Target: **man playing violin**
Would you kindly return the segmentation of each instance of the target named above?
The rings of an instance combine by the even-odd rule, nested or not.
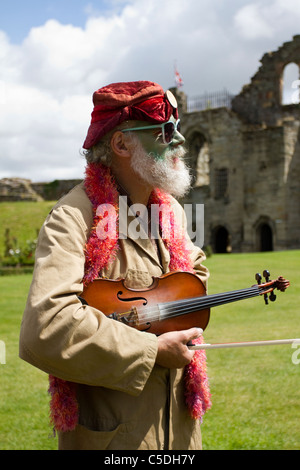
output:
[[[51,419],[58,433],[60,449],[130,450],[139,449],[201,449],[200,417],[190,414],[187,404],[189,382],[185,375],[196,353],[188,348],[187,343],[199,337],[199,331],[196,327],[179,331],[171,331],[158,335],[132,327],[125,323],[108,318],[100,309],[86,304],[83,300],[84,289],[99,278],[115,280],[122,278],[126,286],[132,289],[149,288],[154,278],[174,270],[193,271],[206,286],[209,271],[201,264],[205,258],[203,251],[192,243],[187,234],[184,211],[175,198],[183,196],[190,187],[190,174],[184,162],[184,138],[181,133],[176,100],[170,91],[164,92],[160,86],[152,82],[141,81],[112,84],[96,91],[93,96],[94,107],[91,122],[84,145],[87,166],[84,181],[59,201],[49,214],[39,234],[34,274],[23,318],[20,337],[20,357],[50,375]],[[166,208],[171,218],[160,217],[155,237],[151,232],[151,217],[144,219],[144,236],[137,237],[135,231],[116,228],[124,219],[119,202],[121,195],[127,203],[125,218],[128,227],[136,222],[140,211],[132,212],[129,207],[145,208],[148,216],[152,206]],[[202,395],[208,392],[205,383],[198,383]],[[106,236],[99,235],[101,227],[105,227]],[[202,369],[202,382],[206,374]],[[169,228],[164,235],[165,224]]]

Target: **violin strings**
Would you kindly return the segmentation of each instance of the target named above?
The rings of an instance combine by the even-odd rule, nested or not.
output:
[[[259,295],[259,290],[257,286],[254,286],[250,288],[237,291],[231,291],[226,293],[216,294],[200,297],[162,303],[159,303],[154,306],[144,307],[141,314],[138,317],[141,324],[174,317],[177,316],[199,310],[203,310],[211,307],[249,298]]]

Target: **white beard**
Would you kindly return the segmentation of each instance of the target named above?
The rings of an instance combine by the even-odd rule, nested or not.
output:
[[[152,187],[157,188],[176,197],[182,197],[187,193],[191,186],[191,181],[192,179],[188,168],[182,159],[186,153],[186,150],[180,146],[166,151],[161,159],[155,159],[154,155],[146,152],[138,139],[133,136],[133,139],[131,165],[136,174]]]

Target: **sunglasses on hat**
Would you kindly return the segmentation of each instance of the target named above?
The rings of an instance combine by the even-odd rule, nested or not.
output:
[[[174,135],[176,131],[180,132],[180,119],[178,119],[175,124],[173,121],[169,121],[161,124],[139,127],[124,129],[123,128],[122,132],[136,131],[152,129],[158,129],[158,128],[162,130],[162,135],[161,133],[163,143],[165,144],[169,144],[173,141]]]

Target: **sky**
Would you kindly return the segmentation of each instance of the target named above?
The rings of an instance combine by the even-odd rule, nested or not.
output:
[[[83,178],[85,164],[82,148],[90,121],[93,92],[110,83],[124,81],[149,80],[158,83],[165,89],[175,86],[174,77],[175,63],[184,83],[182,89],[189,98],[226,89],[233,94],[238,94],[257,72],[262,56],[267,52],[277,50],[284,42],[291,41],[294,35],[300,34],[300,0],[150,0],[9,0],[0,0],[0,178],[15,177],[26,178],[36,182],[47,182],[56,179]]]

